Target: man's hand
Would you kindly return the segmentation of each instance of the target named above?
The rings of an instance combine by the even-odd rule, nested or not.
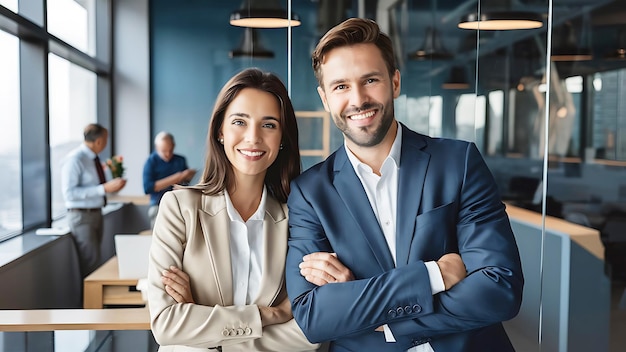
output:
[[[165,291],[178,303],[195,303],[195,302],[192,296],[189,276],[184,271],[172,265],[169,270],[164,270],[161,277],[161,281],[165,286]]]
[[[299,266],[301,275],[308,281],[319,286],[322,286],[328,283],[345,282],[354,280],[354,277],[351,271],[338,260],[336,253],[316,252],[307,255],[303,257],[303,262],[301,262]]]
[[[466,277],[466,269],[464,264],[459,254],[455,253],[449,253],[444,255],[436,262],[439,267],[441,273],[444,281],[445,290],[448,290],[455,285],[464,278]]]
[[[187,169],[185,170],[180,172],[180,179],[178,183],[186,183],[190,181],[194,176],[196,172],[196,170],[194,169]]]
[[[285,298],[278,306],[272,307],[268,307],[258,306],[259,311],[261,316],[262,326],[285,323],[286,322],[293,318],[290,302],[288,298]]]
[[[103,184],[105,192],[107,193],[116,192],[122,189],[126,184],[126,180],[118,177]]]

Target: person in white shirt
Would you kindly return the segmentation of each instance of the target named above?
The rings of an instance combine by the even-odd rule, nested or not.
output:
[[[290,236],[286,268],[286,282],[294,317],[311,342],[330,341],[330,351],[396,351],[400,352],[449,351],[513,351],[512,346],[501,323],[517,315],[521,304],[523,281],[520,259],[514,236],[494,179],[475,145],[470,142],[425,136],[411,130],[394,118],[394,101],[400,94],[400,77],[391,40],[371,19],[351,18],[333,27],[321,38],[312,55],[313,68],[319,84],[318,93],[325,108],[344,137],[344,145],[322,162],[310,168],[292,182],[288,203]]]
[[[106,181],[102,163],[97,155],[106,148],[108,137],[108,129],[98,124],[88,124],[84,130],[84,142],[68,154],[62,161],[61,174],[61,180],[62,192],[67,210],[67,218],[73,240],[76,246],[78,255],[81,275],[84,278],[102,264],[100,252],[103,235],[103,217],[101,209],[106,204],[106,193],[117,192],[125,186],[126,180],[120,177]]]
[[[153,228],[153,240],[150,252],[148,280],[148,304],[150,311],[152,332],[162,351],[196,351],[200,349],[212,351],[312,351],[320,346],[309,342],[293,319],[284,281],[285,260],[287,249],[288,226],[286,202],[290,183],[301,171],[296,118],[286,88],[276,75],[256,69],[246,69],[229,80],[219,93],[210,122],[204,171],[198,184],[164,193]]]

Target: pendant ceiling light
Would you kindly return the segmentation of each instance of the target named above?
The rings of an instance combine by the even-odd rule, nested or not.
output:
[[[605,59],[612,60],[626,60],[626,28],[619,28],[617,42],[617,48],[610,52],[605,55]]]
[[[553,47],[551,55],[551,61],[561,62],[566,61],[587,61],[592,59],[593,57],[591,49],[585,45],[579,44],[577,38],[574,27],[571,22],[567,21],[564,25],[560,27],[555,37],[557,41]],[[581,43],[585,42],[585,38],[584,33],[585,29],[583,24],[582,37]]]
[[[526,11],[518,11],[512,10],[511,1],[504,1],[498,0],[488,1],[483,1],[479,2],[480,8],[477,13],[471,13],[463,15],[457,27],[464,29],[483,30],[509,30],[532,29],[541,28],[543,25],[543,16],[538,13]]]
[[[266,49],[261,45],[259,35],[256,29],[252,28],[245,28],[244,31],[241,42],[238,48],[233,49],[229,53],[230,58],[240,57],[257,58],[274,58],[274,54],[271,50]]]
[[[460,66],[455,66],[451,68],[449,78],[442,84],[442,88],[447,89],[468,89],[470,86],[469,82],[467,81],[465,69]]]
[[[279,28],[291,26],[294,27],[301,25],[300,19],[297,14],[292,13],[290,17],[287,11],[281,7],[278,0],[244,0],[239,10],[233,12],[230,16],[230,24],[235,26],[257,28]]]
[[[427,27],[424,40],[422,46],[418,49],[409,54],[409,58],[413,60],[445,60],[450,59],[454,56],[446,50],[443,46],[438,32],[436,28],[436,23],[438,22],[437,15],[437,0],[431,0],[431,16],[432,20],[435,25],[434,27]]]
[[[413,52],[409,55],[409,58],[415,60],[425,60],[429,59],[436,60],[445,60],[450,59],[454,56],[444,48],[442,44],[438,33],[436,29],[428,27],[426,31],[426,35],[423,43],[421,47],[417,50]]]

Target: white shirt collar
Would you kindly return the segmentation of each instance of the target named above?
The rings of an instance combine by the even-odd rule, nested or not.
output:
[[[400,164],[400,160],[402,139],[402,127],[399,122],[395,121],[397,125],[397,130],[396,135],[389,154],[383,163],[384,165],[389,158],[394,162],[396,167],[399,168]],[[344,141],[344,147],[346,151],[348,157],[353,167],[358,174],[358,167],[360,166],[365,168],[371,171],[371,168],[367,165],[361,162],[350,150]]]
[[[265,212],[266,206],[266,202],[267,192],[264,184],[261,200],[258,207],[256,211],[247,221],[254,220],[263,220]],[[245,223],[238,212],[234,207],[231,200],[229,195],[226,189],[224,191],[227,212],[231,221],[239,221]]]

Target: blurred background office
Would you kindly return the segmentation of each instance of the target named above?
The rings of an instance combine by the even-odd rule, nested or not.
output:
[[[610,292],[611,322],[586,329],[610,329],[609,349],[619,351],[619,331],[626,329],[626,315],[619,305],[626,279],[626,214],[626,0],[290,0],[251,0],[236,2],[205,0],[0,0],[0,242],[0,275],[18,259],[44,244],[30,235],[36,228],[55,226],[66,214],[60,187],[60,159],[80,142],[81,130],[88,123],[100,123],[110,131],[110,142],[102,156],[123,155],[128,181],[120,196],[143,195],[141,176],[143,164],[153,147],[152,136],[165,129],[177,137],[176,152],[186,156],[189,168],[202,170],[208,121],[217,92],[227,79],[244,67],[254,66],[277,73],[287,85],[298,115],[304,170],[322,159],[342,144],[341,133],[333,126],[316,93],[316,81],[311,68],[310,54],[321,34],[347,17],[374,18],[393,39],[402,76],[402,94],[396,101],[396,118],[411,128],[429,135],[470,140],[477,144],[497,180],[504,200],[513,205],[598,230],[603,246],[604,271]],[[229,23],[231,19],[245,18],[256,9],[291,10],[290,27],[269,28],[243,27]],[[541,284],[528,294],[538,300],[531,341],[541,340],[541,332],[550,322],[540,323]],[[559,326],[558,350],[575,348],[573,342],[563,344],[578,331],[569,326]],[[551,254],[539,250],[537,256],[525,260],[535,262],[539,279]],[[489,28],[490,23],[471,24],[472,15],[501,24],[526,27]],[[532,348],[552,343],[546,335],[541,343],[531,342]],[[12,308],[11,302],[2,301],[2,309]],[[545,244],[545,230],[539,243]]]

